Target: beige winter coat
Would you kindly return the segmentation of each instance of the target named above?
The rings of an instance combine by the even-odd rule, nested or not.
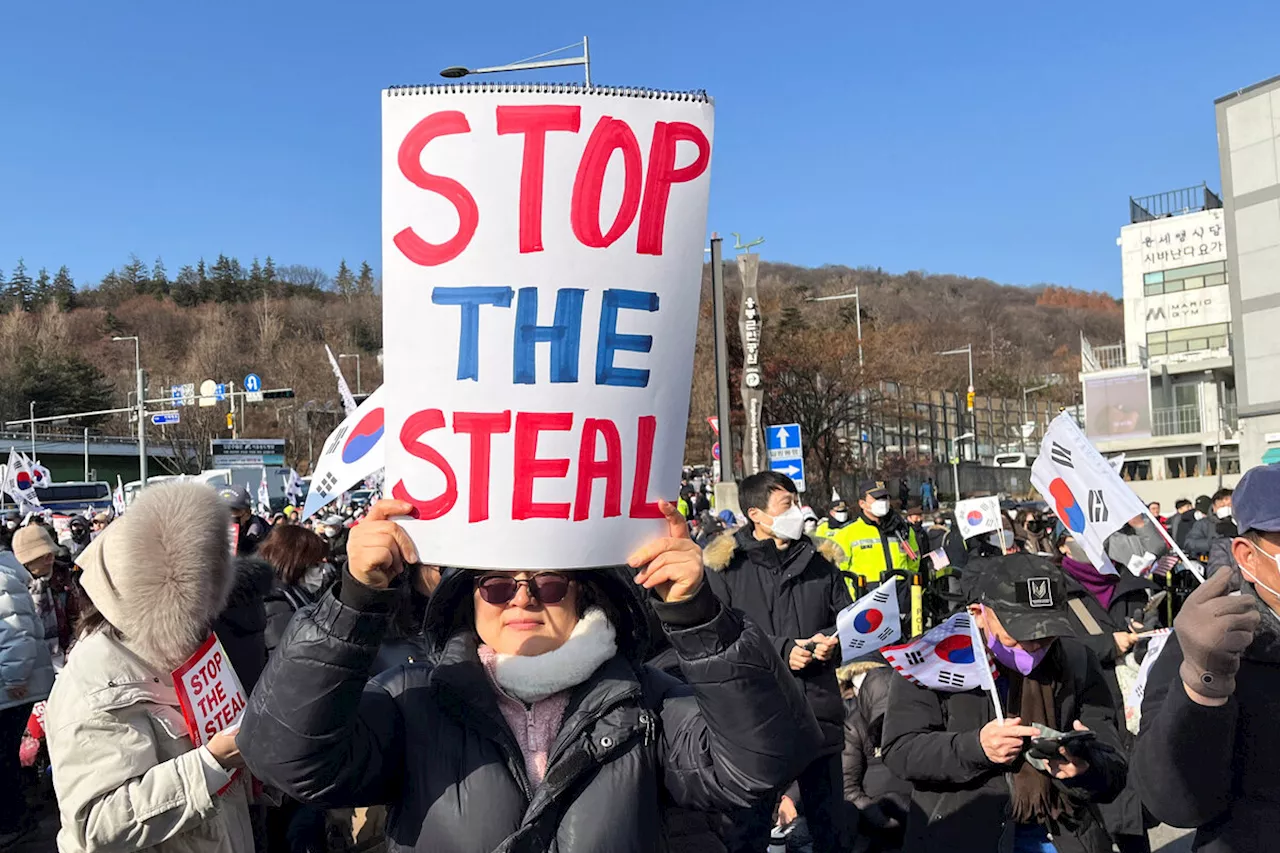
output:
[[[221,795],[209,790],[203,763],[190,740],[169,674],[155,670],[109,633],[98,632],[77,643],[57,679],[48,704],[46,728],[62,825],[57,841],[61,852],[154,850],[166,853],[251,853],[254,848],[248,809],[248,784],[244,773]]]

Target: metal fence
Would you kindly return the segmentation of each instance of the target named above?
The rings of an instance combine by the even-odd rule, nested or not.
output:
[[[1181,406],[1162,408],[1152,408],[1152,435],[1156,437],[1177,435],[1196,434],[1201,432],[1202,426],[1200,407],[1196,405],[1186,405]]]
[[[1138,198],[1130,197],[1130,215],[1131,223],[1137,223],[1175,215],[1220,208],[1223,201],[1203,183],[1201,185],[1174,190]]]

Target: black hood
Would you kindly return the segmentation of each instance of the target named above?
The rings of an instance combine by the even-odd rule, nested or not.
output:
[[[628,569],[573,570],[565,573],[576,579],[591,579],[607,601],[601,602],[615,629],[618,651],[634,664],[641,664],[650,647],[650,632],[646,611],[638,593],[648,594],[629,581]],[[474,633],[472,596],[474,590],[473,579],[476,573],[469,570],[445,569],[427,607],[424,623],[424,633],[431,651],[437,655],[443,651],[450,638],[463,631]]]

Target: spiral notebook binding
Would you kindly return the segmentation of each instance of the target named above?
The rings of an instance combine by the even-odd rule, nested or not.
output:
[[[390,86],[384,91],[387,97],[454,94],[529,94],[552,95],[578,95],[583,94],[643,98],[663,100],[710,103],[712,100],[705,90],[672,91],[633,87],[591,86],[569,83],[531,83],[510,82],[506,83],[456,83]]]

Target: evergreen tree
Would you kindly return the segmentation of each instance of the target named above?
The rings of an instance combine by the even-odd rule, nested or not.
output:
[[[9,301],[14,309],[25,311],[31,308],[34,291],[34,284],[26,270],[24,260],[20,258],[10,278],[8,289]]]
[[[167,277],[167,270],[161,257],[157,258],[152,266],[151,275],[151,290],[159,299],[170,292],[171,285]]]
[[[197,264],[196,273],[196,286],[197,302],[212,301],[214,294],[214,290],[213,285],[209,278],[205,262],[202,256]]]
[[[181,307],[192,307],[198,304],[200,300],[200,274],[188,264],[181,268],[176,279],[171,288],[171,294],[176,304]]]
[[[366,296],[370,296],[374,295],[375,289],[375,278],[370,265],[366,260],[361,265],[360,271],[356,283],[356,292],[361,295]]]
[[[242,272],[238,262],[221,253],[210,269],[210,277],[215,301],[222,303],[233,303],[242,300]]]
[[[248,297],[255,299],[265,294],[263,271],[257,257],[254,256],[248,276]]]
[[[135,254],[131,254],[129,262],[122,267],[118,275],[122,289],[126,289],[137,295],[149,293],[151,285],[149,271],[146,264],[139,259]]]
[[[50,276],[46,268],[42,267],[39,272],[35,282],[33,297],[33,301],[36,306],[43,306],[49,303],[52,297],[52,284]]]
[[[334,280],[335,289],[345,298],[349,301],[355,295],[355,278],[343,259],[340,264],[337,274]]]
[[[7,287],[4,272],[0,269],[0,312],[7,313],[12,307],[7,296]]]
[[[63,311],[70,311],[75,307],[76,299],[76,290],[75,285],[67,266],[63,265],[55,275],[51,286],[53,302]]]
[[[272,295],[276,295],[276,286],[279,280],[276,268],[272,257],[269,254],[266,258],[262,273],[265,290]]]

